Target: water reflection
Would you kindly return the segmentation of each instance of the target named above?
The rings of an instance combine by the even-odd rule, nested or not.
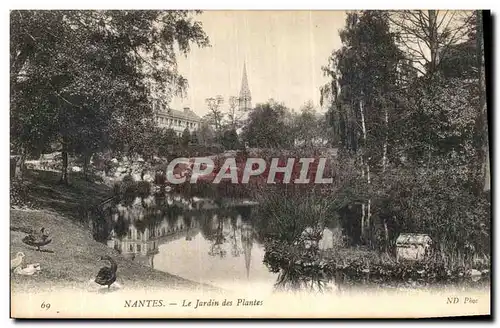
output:
[[[194,197],[189,199],[176,195],[163,195],[165,196],[153,195],[145,198],[138,197],[127,205],[117,204],[113,210],[107,244],[127,257],[143,264],[192,280],[230,289],[245,287],[252,288],[265,288],[271,292],[277,280],[277,274],[270,272],[263,262],[265,253],[263,243],[252,222],[252,203],[248,201],[224,201],[198,198]],[[326,236],[326,244],[328,244],[328,233]]]
[[[182,199],[158,197],[151,196],[146,198],[137,197],[130,206],[125,206],[121,204],[116,205],[115,211],[112,215],[112,224],[107,243],[109,247],[113,248],[120,252],[124,256],[150,266],[154,268],[154,260],[159,251],[158,247],[160,244],[183,238],[187,241],[191,240],[195,235],[199,233],[199,222],[186,215],[180,215],[183,211],[183,206],[190,206]]]

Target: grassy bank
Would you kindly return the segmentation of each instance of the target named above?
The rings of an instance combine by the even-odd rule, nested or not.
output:
[[[11,184],[11,204],[13,201],[12,196],[13,192],[18,194],[16,201],[28,205],[26,207],[53,211],[63,215],[72,220],[78,222],[82,221],[86,214],[87,209],[94,205],[98,204],[101,200],[111,195],[111,188],[102,183],[91,180],[86,180],[81,173],[70,173],[70,183],[67,185],[60,183],[60,173],[49,171],[27,170],[21,183],[16,182]]]
[[[23,209],[11,209],[10,218],[10,254],[13,259],[18,251],[25,254],[24,264],[39,263],[41,267],[41,272],[32,276],[25,276],[11,273],[12,290],[30,290],[45,289],[53,287],[68,286],[74,288],[85,288],[94,277],[98,271],[107,262],[99,262],[98,257],[105,255],[111,255],[118,264],[117,280],[119,284],[128,288],[141,287],[153,287],[159,285],[176,289],[193,288],[214,289],[209,286],[204,286],[177,276],[155,270],[124,258],[116,251],[101,243],[96,242],[92,237],[92,233],[85,224],[84,210],[98,200],[108,195],[109,189],[105,186],[74,177],[70,186],[58,184],[57,174],[50,172],[30,172],[24,183],[25,197],[28,205]],[[44,247],[48,252],[40,252],[22,242],[27,230],[39,230],[43,226],[50,234],[52,242]]]
[[[40,263],[41,273],[31,276],[26,276],[15,274],[11,275],[12,289],[19,290],[46,288],[57,286],[71,286],[75,288],[85,288],[89,281],[94,278],[98,270],[106,263],[97,261],[100,256],[109,255],[113,257],[118,264],[118,282],[128,288],[161,285],[162,287],[169,286],[176,289],[185,288],[202,288],[198,284],[170,274],[151,269],[121,257],[116,251],[92,239],[91,232],[83,229],[63,216],[53,212],[36,210],[11,210],[11,230],[10,234],[11,242],[10,254],[13,258],[18,251],[26,254],[24,264]],[[19,230],[40,228],[45,227],[49,232],[53,241],[45,247],[46,251],[42,252],[37,251],[32,247],[25,245],[21,240],[26,234]]]

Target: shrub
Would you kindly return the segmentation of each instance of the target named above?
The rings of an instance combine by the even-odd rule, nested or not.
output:
[[[325,272],[319,269],[320,263],[319,241],[321,240],[325,226],[332,223],[336,218],[334,208],[335,204],[330,197],[326,197],[318,193],[317,189],[302,190],[291,188],[279,188],[269,189],[263,192],[258,199],[259,203],[256,208],[255,217],[259,239],[264,241],[265,252],[264,263],[271,272],[280,273],[275,288],[284,289],[294,289],[309,288],[323,290],[327,281]]]
[[[10,187],[10,205],[11,207],[16,206],[20,207],[23,206],[29,206],[33,205],[29,201],[29,196],[28,198],[29,193],[28,186],[22,182],[20,181],[12,181]]]
[[[259,227],[262,239],[273,239],[287,242],[292,245],[299,238],[308,227],[322,232],[325,226],[334,222],[337,218],[334,209],[336,205],[332,197],[321,195],[317,188],[307,188],[303,190],[285,186],[276,187],[264,190],[258,195],[256,200],[259,204],[256,209],[256,223]]]

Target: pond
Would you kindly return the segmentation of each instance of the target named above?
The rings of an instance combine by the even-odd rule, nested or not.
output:
[[[163,188],[150,189],[140,181],[130,193],[126,187],[119,196],[110,199],[92,216],[94,237],[133,261],[183,278],[233,291],[251,291],[257,289],[261,292],[311,290],[323,292],[339,292],[353,288],[425,288],[445,286],[477,287],[489,285],[489,267],[445,267],[444,262],[431,258],[427,261],[411,263],[399,263],[394,256],[371,249],[345,244],[343,233],[338,221],[322,219],[321,225],[305,221],[331,212],[314,212],[316,207],[299,206],[308,202],[296,197],[292,199],[279,197],[288,200],[277,204],[281,211],[279,217],[266,206],[267,198],[260,204],[244,198],[245,193],[233,198],[225,196],[233,194],[232,190],[203,188],[176,191]]]
[[[126,206],[119,204],[113,204],[108,218],[108,228],[105,232],[107,245],[119,251],[123,256],[145,265],[194,281],[208,284],[229,290],[253,289],[257,288],[261,291],[272,291],[279,275],[270,271],[263,262],[265,254],[263,242],[259,237],[258,227],[253,222],[252,209],[256,204],[248,200],[231,200],[224,201],[194,197],[188,198],[167,193],[161,196],[137,197]],[[321,249],[332,248],[333,230],[327,227],[319,244]]]

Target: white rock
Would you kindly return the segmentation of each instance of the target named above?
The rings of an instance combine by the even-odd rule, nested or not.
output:
[[[72,169],[72,172],[81,172],[82,170],[83,169],[77,166],[74,166],[70,169]]]

